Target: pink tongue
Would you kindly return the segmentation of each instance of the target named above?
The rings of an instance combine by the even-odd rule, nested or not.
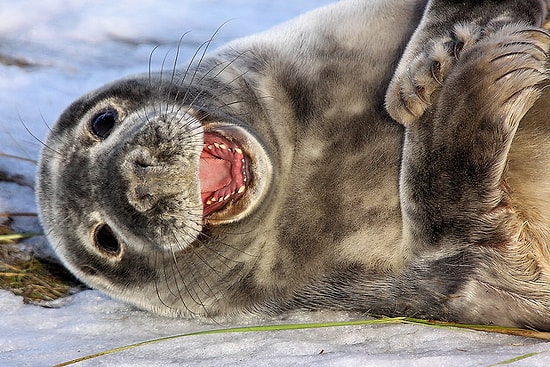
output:
[[[200,156],[199,169],[199,179],[201,183],[201,192],[214,192],[230,184],[232,180],[231,171],[231,162],[208,155],[204,157]]]

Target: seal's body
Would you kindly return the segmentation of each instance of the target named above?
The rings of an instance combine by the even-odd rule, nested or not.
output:
[[[550,95],[543,93],[549,37],[539,27],[547,7],[541,2],[506,7],[503,1],[479,18],[473,16],[483,9],[473,1],[465,23],[455,8],[421,0],[393,1],[340,1],[259,35],[237,40],[184,70],[137,76],[114,82],[77,100],[63,113],[49,136],[39,164],[38,196],[42,221],[51,243],[64,264],[86,283],[118,298],[157,313],[176,316],[233,314],[243,312],[277,313],[296,308],[356,310],[389,315],[406,315],[455,321],[550,328],[550,120]]]

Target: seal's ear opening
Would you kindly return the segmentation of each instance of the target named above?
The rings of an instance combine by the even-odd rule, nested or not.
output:
[[[94,246],[102,253],[108,256],[118,256],[121,252],[121,247],[120,243],[108,225],[104,224],[100,224],[96,226],[92,238]]]

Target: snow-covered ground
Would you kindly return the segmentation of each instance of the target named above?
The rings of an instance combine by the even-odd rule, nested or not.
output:
[[[161,1],[139,0],[0,0],[0,80],[0,152],[36,160],[48,127],[72,100],[89,90],[118,77],[147,70],[150,53],[157,44],[161,45],[153,54],[153,67],[159,67],[166,52],[173,54],[179,39],[185,33],[180,59],[190,58],[195,49],[226,21],[215,41],[217,45],[239,36],[259,31],[304,11],[330,2],[326,0],[290,1],[250,0],[181,0]],[[180,366],[186,365],[216,366],[297,365],[342,366],[488,366],[520,357],[512,366],[550,366],[550,343],[532,339],[469,331],[445,329],[414,325],[391,324],[303,330],[190,336],[157,343],[94,359],[77,365]],[[324,312],[313,313],[297,312],[277,319],[243,318],[221,322],[177,320],[159,317],[110,299],[96,291],[79,292],[58,308],[46,308],[24,304],[21,299],[6,291],[0,291],[0,366],[48,366],[123,345],[176,334],[244,325],[315,322],[348,320],[361,317],[344,313]],[[0,212],[36,212],[32,189],[35,165],[31,163],[0,157],[0,172],[7,172],[11,182],[0,182]],[[40,230],[35,218],[17,218],[14,224],[16,229],[28,232]],[[10,60],[15,64],[27,62],[33,66],[4,65]],[[40,238],[31,242],[38,247],[45,241]]]

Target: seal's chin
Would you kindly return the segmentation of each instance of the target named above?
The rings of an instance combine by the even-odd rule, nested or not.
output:
[[[199,162],[199,176],[204,217],[223,208],[230,203],[239,199],[243,196],[250,181],[249,164],[249,159],[239,144],[230,140],[218,133],[214,132],[204,132],[204,143]]]
[[[203,222],[210,224],[220,224],[238,221],[247,216],[261,203],[267,192],[271,181],[272,167],[271,161],[263,146],[252,132],[243,127],[225,123],[211,122],[203,126],[204,132],[203,148],[200,154],[198,172],[203,210]]]

